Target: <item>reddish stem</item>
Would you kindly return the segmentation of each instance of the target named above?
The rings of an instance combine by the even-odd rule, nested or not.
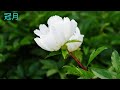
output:
[[[73,52],[69,52],[68,50],[68,52],[72,58],[76,61],[81,68],[87,71],[87,68],[83,66],[79,60],[71,53]]]

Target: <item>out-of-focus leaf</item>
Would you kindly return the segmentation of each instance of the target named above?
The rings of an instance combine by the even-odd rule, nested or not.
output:
[[[47,78],[48,77],[58,72],[58,70],[56,69],[51,69],[49,70],[48,70],[46,74],[47,74]]]
[[[112,64],[116,71],[116,72],[120,72],[120,57],[117,51],[114,51],[112,54],[111,58],[112,60]]]
[[[23,38],[20,42],[21,45],[27,45],[31,43],[32,37],[28,36],[27,36]]]
[[[16,39],[13,43],[13,49],[18,49],[20,45],[19,44],[19,39]]]
[[[17,68],[16,73],[20,78],[23,78],[24,76],[24,71],[22,67],[22,66],[19,65]]]
[[[83,47],[83,52],[84,50],[85,55],[87,55],[89,51],[89,47]]]
[[[111,73],[107,70],[105,69],[93,68],[92,67],[92,72],[93,72],[95,76],[99,77],[101,79],[113,79],[113,77]]]
[[[4,59],[4,55],[2,54],[0,54],[0,61],[1,63]]]
[[[42,69],[55,69],[56,68],[57,70],[58,66],[57,68],[57,63],[55,61],[51,60],[47,60],[49,59],[45,60],[41,60],[40,62],[43,64]]]
[[[0,37],[0,51],[3,47],[4,49],[5,43],[4,38],[1,34]]]
[[[31,64],[28,70],[29,71],[29,75],[32,75],[36,73],[39,69],[39,62],[36,63],[36,62],[32,64]]]
[[[53,52],[52,52],[48,55],[47,55],[45,59],[50,57],[53,56],[61,54],[59,51],[55,51]]]

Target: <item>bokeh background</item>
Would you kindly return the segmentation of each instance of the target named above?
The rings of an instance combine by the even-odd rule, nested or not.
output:
[[[74,19],[78,22],[78,26],[80,29],[82,34],[84,34],[84,41],[81,47],[81,54],[80,58],[82,63],[86,63],[88,60],[91,53],[93,49],[96,49],[101,46],[107,46],[108,48],[109,49],[103,51],[102,53],[97,56],[90,66],[95,67],[107,68],[111,66],[111,54],[113,50],[117,50],[120,54],[120,11],[16,11],[19,15],[17,21],[13,20],[14,21],[5,21],[4,19],[4,15],[5,11],[1,11],[0,14],[0,78],[3,79],[65,79],[63,78],[68,79],[76,78],[76,76],[65,76],[65,73],[62,67],[65,65],[72,63],[77,66],[76,62],[73,61],[71,57],[68,57],[65,61],[63,58],[59,50],[57,53],[57,55],[53,56],[50,57],[50,52],[45,51],[38,46],[33,39],[37,36],[33,33],[34,30],[38,28],[40,24],[47,24],[47,21],[49,17],[54,15],[58,15],[62,17],[69,17],[70,19]]]

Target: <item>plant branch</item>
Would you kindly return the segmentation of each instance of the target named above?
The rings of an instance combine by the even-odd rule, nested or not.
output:
[[[73,53],[68,51],[69,55],[76,61],[81,68],[87,71],[87,68],[83,66],[79,60],[72,54]]]

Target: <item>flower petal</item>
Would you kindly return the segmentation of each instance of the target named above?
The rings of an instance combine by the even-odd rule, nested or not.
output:
[[[54,26],[50,26],[50,30],[53,35],[54,39],[55,39],[59,46],[63,46],[65,43],[66,42],[64,34],[60,31],[56,30]]]
[[[43,49],[49,51],[51,51],[49,47],[45,46],[47,45],[43,43],[42,40],[43,39],[41,39],[37,37],[34,39],[35,41],[38,45],[39,46]]]
[[[44,24],[40,24],[39,28],[41,33],[42,34],[46,35],[49,31],[48,27]]]
[[[56,23],[54,25],[52,25],[54,27],[56,31],[61,32],[64,36],[65,37],[65,40],[67,42],[69,39],[73,34],[75,32],[75,29],[73,31],[71,27],[71,22],[70,22],[69,18],[64,18],[64,21]],[[73,32],[74,31],[74,32]]]
[[[77,22],[73,19],[71,20],[71,24],[72,28],[71,26],[73,33],[74,31],[75,30],[77,26]]]
[[[34,33],[38,36],[39,36],[40,38],[41,34],[40,30],[36,29],[35,31],[34,29]]]
[[[47,37],[42,39],[42,40],[46,45],[48,47],[52,50],[50,51],[56,51],[60,49],[61,47],[57,42],[53,35],[54,34],[50,32]]]
[[[55,15],[56,16],[52,16],[48,19],[47,24],[49,25],[53,25],[58,22],[61,22],[62,20],[63,19],[59,16]]]
[[[65,31],[64,29],[65,37],[68,39],[72,36],[75,31],[76,27],[72,28],[71,22],[69,18],[67,17],[65,18],[64,19],[64,25]]]
[[[77,50],[80,46],[82,44],[84,35],[80,35],[80,31],[79,28],[76,28],[76,32],[75,33],[70,39],[71,40],[79,40],[81,42],[74,42],[65,44],[67,45],[67,49],[71,52]]]

